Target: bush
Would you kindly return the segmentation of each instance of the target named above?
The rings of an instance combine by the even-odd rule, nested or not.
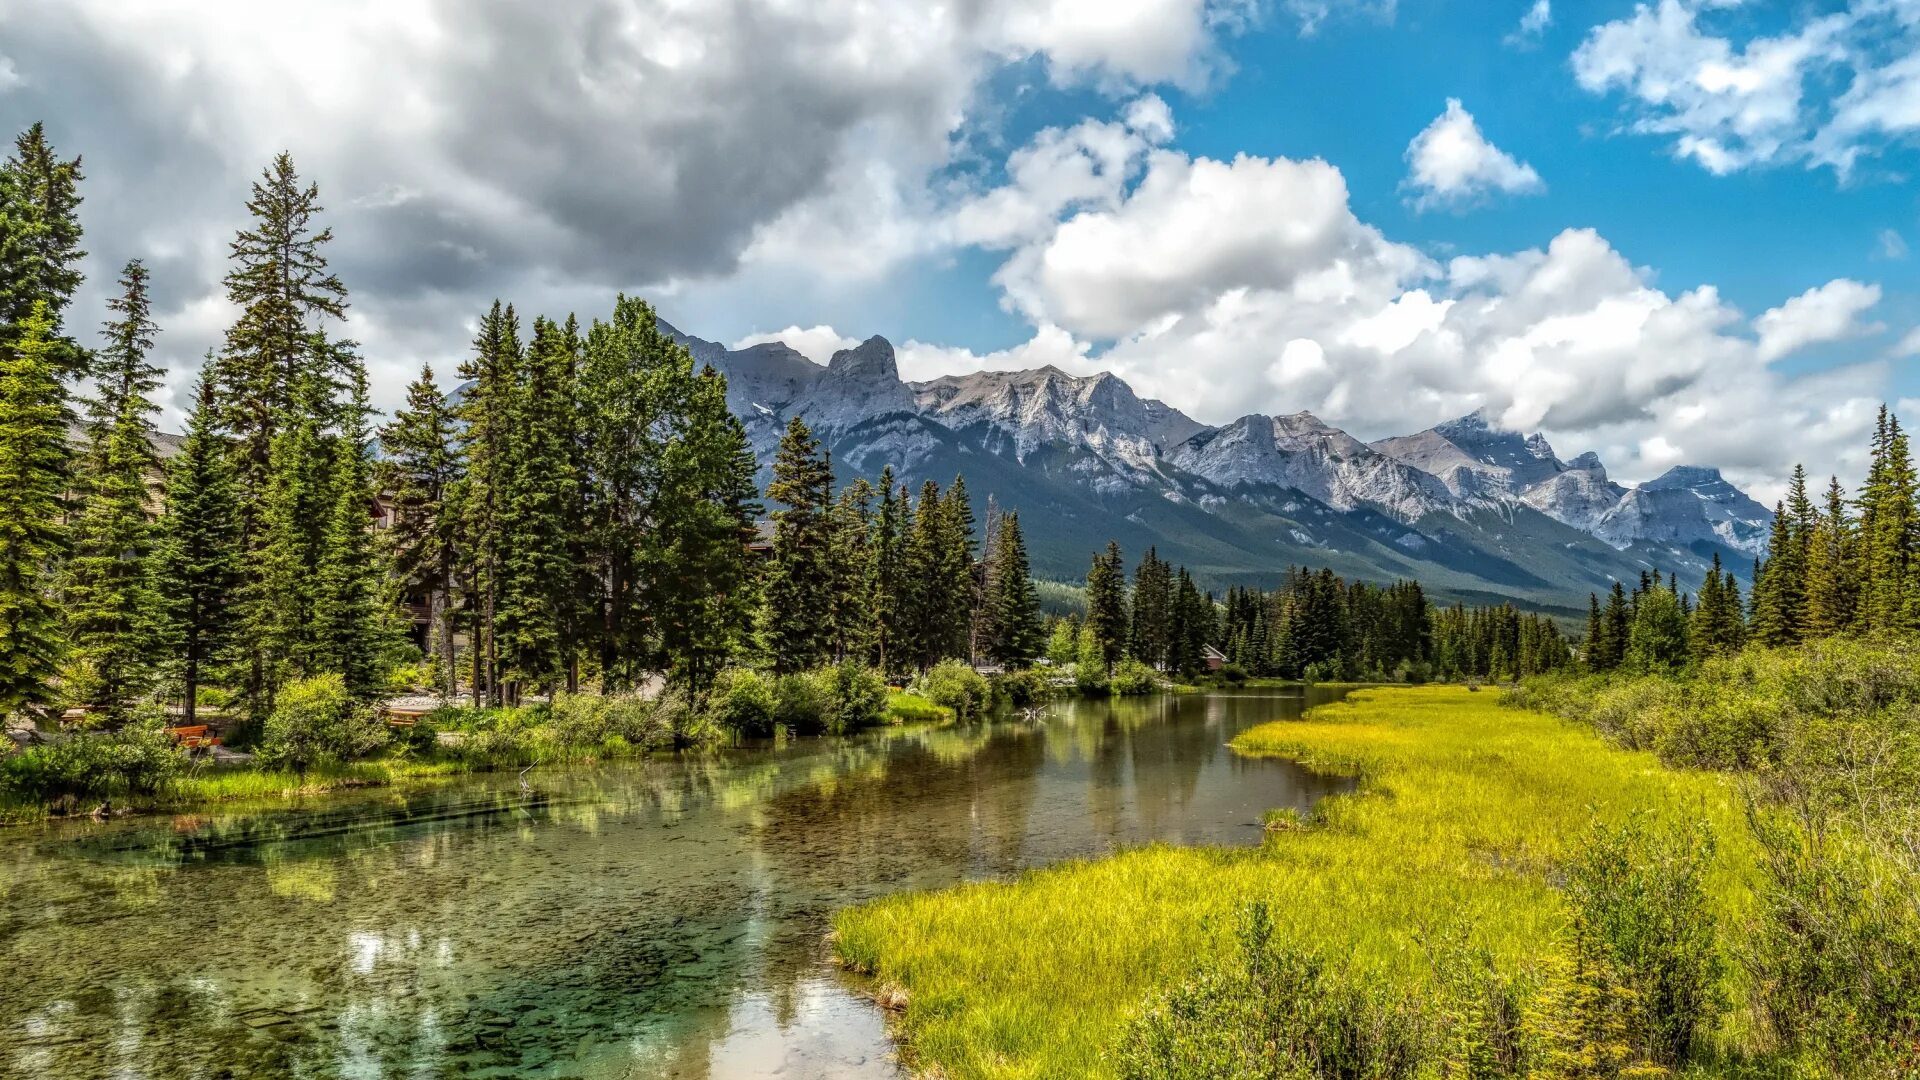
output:
[[[149,798],[163,793],[187,766],[189,761],[158,717],[139,718],[119,731],[75,733],[57,742],[32,746],[0,760],[0,789],[19,801],[52,809],[94,799]]]
[[[1224,663],[1214,674],[1216,679],[1222,683],[1235,686],[1243,685],[1250,677],[1245,668],[1235,663]]]
[[[950,659],[938,662],[920,677],[918,688],[921,695],[938,705],[952,710],[959,720],[972,720],[984,716],[991,703],[992,689],[987,680],[962,660]]]
[[[1414,1002],[1396,999],[1333,967],[1316,954],[1276,946],[1266,904],[1251,904],[1240,929],[1241,945],[1237,954],[1208,968],[1172,992],[1158,997],[1125,1029],[1118,1055],[1119,1075],[1128,1080],[1306,1080],[1341,1077],[1393,1080],[1413,1077],[1438,1064],[1429,1050],[1431,1026]]]
[[[995,695],[1018,709],[1045,702],[1052,694],[1054,689],[1049,672],[1033,668],[1029,668],[1016,671],[1006,672],[994,678],[991,682]]]
[[[1159,675],[1148,665],[1131,657],[1121,659],[1108,681],[1110,693],[1116,696],[1139,696],[1151,693],[1160,686]]]
[[[339,674],[327,674],[293,682],[280,691],[274,709],[267,719],[256,758],[262,766],[288,768],[303,774],[318,765],[358,760],[382,748],[390,738],[387,726],[373,709],[353,703]]]
[[[824,733],[833,702],[831,691],[817,671],[788,674],[778,677],[774,685],[774,705],[773,718],[775,723],[796,734],[808,735]]]
[[[1680,1065],[1711,1030],[1725,1006],[1721,990],[1726,967],[1716,944],[1715,918],[1705,883],[1715,855],[1713,837],[1705,821],[1691,828],[1655,829],[1650,815],[1642,813],[1615,827],[1596,820],[1567,869],[1567,890],[1583,930],[1591,934],[1627,991],[1628,1040],[1635,1054],[1665,1066]]]
[[[829,692],[827,728],[831,734],[843,734],[879,724],[885,718],[887,686],[883,675],[878,671],[853,661],[846,661],[835,667],[819,673]]]
[[[744,668],[728,668],[719,673],[707,696],[707,713],[713,722],[725,729],[744,736],[763,737],[772,734],[775,723],[776,696],[774,684],[760,672]]]

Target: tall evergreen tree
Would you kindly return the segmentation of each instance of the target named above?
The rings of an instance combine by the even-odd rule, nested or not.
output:
[[[62,637],[59,614],[51,597],[46,572],[66,539],[58,517],[68,473],[67,413],[55,359],[57,352],[49,306],[43,299],[33,307],[11,342],[0,347],[0,715],[49,700],[49,680],[61,659]]]
[[[938,618],[939,652],[942,656],[973,660],[973,612],[980,604],[981,582],[975,577],[974,542],[975,520],[963,477],[957,475],[943,497],[940,509],[939,555],[936,585],[931,595]]]
[[[430,625],[428,645],[443,691],[451,696],[457,683],[455,594],[458,584],[460,525],[456,489],[464,468],[455,418],[429,364],[408,388],[407,403],[378,434],[385,455],[379,466],[380,485],[392,501],[393,521],[384,538],[393,571],[404,594],[426,597]]]
[[[1086,588],[1088,609],[1087,626],[1098,643],[1109,670],[1123,654],[1127,637],[1127,604],[1124,567],[1118,543],[1110,541],[1105,551],[1095,556],[1087,577]]]
[[[1756,640],[1768,646],[1789,645],[1800,640],[1805,598],[1805,565],[1793,518],[1788,514],[1784,503],[1777,503],[1774,513],[1767,555],[1754,586],[1752,631]]]
[[[756,464],[743,425],[727,408],[725,380],[711,368],[704,369],[696,381],[685,430],[665,464],[668,495],[660,534],[673,570],[657,594],[664,667],[694,694],[704,691],[727,659],[744,651],[750,642],[756,595],[756,562],[745,546],[753,538],[760,505],[753,480]]]
[[[96,397],[90,404],[88,460],[75,485],[83,493],[66,570],[64,594],[73,658],[87,667],[100,699],[96,703],[117,719],[129,703],[152,685],[157,633],[148,563],[154,534],[149,521],[147,477],[159,468],[152,444],[154,405],[147,396],[159,385],[159,370],[147,360],[155,329],[149,317],[145,269],[136,261],[128,263],[121,279],[122,293],[108,304],[119,317],[106,323],[103,333],[108,345],[100,352]]]
[[[1017,513],[1007,512],[999,518],[991,578],[988,583],[986,603],[990,613],[986,654],[994,662],[1007,669],[1026,667],[1041,652],[1043,635],[1037,592],[1031,578],[1031,570]]]
[[[463,584],[470,608],[471,691],[475,704],[502,700],[495,629],[505,568],[504,519],[512,481],[510,447],[513,438],[514,410],[524,358],[514,309],[496,300],[479,324],[470,356],[463,360],[457,373],[468,384],[455,416],[462,426],[458,442],[467,466],[454,490],[461,517],[459,531]]]
[[[331,465],[326,478],[326,526],[313,564],[311,673],[338,672],[352,695],[367,700],[378,694],[383,664],[397,638],[396,614],[371,529],[376,499],[366,386],[363,375],[355,375],[340,436],[331,443]]]
[[[773,552],[766,572],[762,626],[763,641],[778,673],[804,670],[828,661],[831,651],[833,575],[829,563],[831,541],[829,508],[832,474],[825,453],[804,422],[796,415],[790,422],[780,444],[766,496],[783,507],[771,513],[774,523]]]
[[[907,614],[903,600],[906,591],[905,570],[906,546],[910,523],[910,501],[904,485],[897,488],[891,464],[883,467],[879,480],[880,500],[875,518],[873,539],[875,572],[874,611],[876,663],[883,671],[894,671],[904,659],[901,646]]]
[[[571,668],[581,579],[574,561],[573,537],[582,480],[574,474],[570,433],[574,411],[572,392],[575,364],[572,341],[562,327],[544,318],[536,318],[523,369],[508,406],[505,489],[499,514],[503,560],[494,631],[509,701],[516,704],[521,688],[548,689],[557,686]]]
[[[227,450],[215,429],[215,406],[209,380],[212,358],[196,390],[196,406],[189,419],[186,438],[167,470],[166,513],[159,523],[160,536],[152,561],[160,640],[178,665],[184,689],[186,725],[195,724],[198,688],[204,676],[227,656],[235,626],[233,601],[239,586],[239,519]]]
[[[911,510],[903,557],[903,587],[898,601],[901,611],[903,665],[924,669],[949,656],[954,629],[946,624],[951,601],[950,560],[946,551],[952,534],[948,526],[946,504],[935,481],[926,480]]]
[[[1150,547],[1136,569],[1132,593],[1129,623],[1129,652],[1142,662],[1155,667],[1164,667],[1167,663],[1174,582],[1171,566],[1158,558],[1156,549]]]
[[[1847,509],[1846,494],[1835,476],[1830,479],[1825,510],[1818,520],[1808,546],[1806,616],[1805,634],[1809,638],[1822,638],[1851,632],[1858,618],[1855,531]]]
[[[252,220],[230,243],[231,267],[224,280],[229,300],[241,313],[226,335],[215,382],[225,429],[231,433],[244,563],[255,568],[239,598],[245,625],[242,642],[249,655],[245,690],[256,719],[270,706],[277,679],[308,652],[309,581],[328,521],[325,436],[340,415],[335,396],[350,380],[358,357],[328,340],[326,326],[346,316],[346,288],[327,266],[324,250],[332,231],[314,228],[321,208],[316,185],[302,185],[289,155],[281,153],[253,185],[247,208]]]
[[[63,333],[65,310],[83,279],[80,265],[86,254],[80,247],[82,231],[78,216],[80,182],[84,179],[79,157],[61,160],[38,122],[16,137],[14,153],[0,166],[0,349],[21,341],[37,304],[45,303],[47,359],[57,379],[74,380],[89,373],[87,352]]]
[[[870,662],[878,647],[876,618],[879,571],[875,538],[874,486],[862,477],[842,489],[831,510],[829,566],[833,576],[833,657],[837,661]]]

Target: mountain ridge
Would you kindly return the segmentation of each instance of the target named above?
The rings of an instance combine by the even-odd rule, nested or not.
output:
[[[1408,435],[1365,442],[1305,411],[1276,416],[1249,414],[1222,426],[1203,424],[1161,401],[1142,397],[1111,371],[1078,376],[1051,365],[1020,371],[982,371],[904,382],[890,341],[875,335],[820,364],[777,341],[737,350],[684,334],[662,320],[662,330],[729,378],[729,404],[741,418],[765,476],[789,417],[802,416],[841,465],[866,476],[890,464],[906,483],[966,476],[970,492],[1022,511],[1038,575],[1073,579],[1110,536],[1134,553],[1152,544],[1216,584],[1265,582],[1289,564],[1310,563],[1365,578],[1417,577],[1452,595],[1500,595],[1565,609],[1655,567],[1697,578],[1716,555],[1743,577],[1753,555],[1763,550],[1771,514],[1709,466],[1680,466],[1637,488],[1615,483],[1591,450],[1563,462],[1543,436],[1506,430],[1481,411]]]

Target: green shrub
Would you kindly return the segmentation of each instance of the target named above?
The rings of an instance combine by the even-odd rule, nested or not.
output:
[[[771,735],[775,724],[776,697],[774,684],[760,672],[745,668],[728,668],[719,673],[707,696],[707,712],[713,722],[725,729],[745,736],[760,737]]]
[[[918,684],[919,693],[936,704],[952,710],[957,718],[964,720],[977,719],[984,716],[991,703],[992,689],[987,680],[962,660],[948,659],[937,663],[922,675]]]
[[[196,688],[196,701],[198,706],[211,709],[223,709],[231,705],[235,699],[234,693],[226,688],[214,686],[203,686]]]
[[[995,696],[1019,709],[1044,702],[1053,694],[1053,688],[1050,671],[1034,668],[1028,668],[1001,674],[990,680]]]
[[[831,689],[820,676],[820,671],[784,674],[775,681],[773,718],[776,724],[796,734],[811,735],[825,733],[832,706]]]
[[[1283,947],[1274,942],[1270,915],[1264,902],[1251,905],[1242,923],[1240,949],[1171,992],[1155,997],[1124,1031],[1117,1056],[1119,1075],[1127,1080],[1312,1080],[1327,1078],[1398,1080],[1424,1074],[1438,1064],[1431,1050],[1432,1026],[1415,1002],[1396,999],[1311,953]]]
[[[1082,626],[1078,635],[1074,673],[1077,688],[1085,695],[1102,695],[1107,692],[1109,671],[1104,650],[1091,628]]]
[[[1160,686],[1159,675],[1148,665],[1131,657],[1121,659],[1108,681],[1109,691],[1116,696],[1139,696],[1151,693]]]
[[[1061,619],[1054,626],[1049,638],[1046,655],[1050,663],[1057,669],[1065,670],[1075,663],[1078,657],[1078,646],[1075,625],[1071,620]]]
[[[165,728],[163,720],[140,717],[118,731],[77,732],[53,743],[35,745],[0,759],[0,791],[21,802],[56,809],[96,799],[149,798],[163,793],[186,768],[189,760]]]
[[[854,661],[846,661],[835,667],[822,670],[819,675],[829,692],[827,730],[834,734],[844,734],[881,723],[886,712],[887,685],[881,672]]]
[[[941,706],[916,693],[901,691],[889,693],[886,706],[888,720],[893,723],[914,722],[936,722],[954,719],[954,714],[951,710]]]
[[[1245,668],[1235,663],[1224,663],[1214,674],[1215,679],[1223,684],[1237,686],[1244,684],[1250,677]]]
[[[1668,1066],[1681,1064],[1711,1030],[1725,1007],[1722,984],[1727,969],[1716,943],[1716,925],[1705,881],[1714,860],[1714,840],[1705,821],[1690,828],[1655,829],[1650,815],[1641,813],[1614,827],[1596,819],[1566,871],[1567,890],[1582,929],[1592,935],[1630,995],[1628,1041],[1637,1056]]]
[[[339,674],[326,674],[294,682],[283,688],[265,725],[256,758],[262,766],[291,769],[303,774],[318,765],[358,760],[386,746],[389,736],[387,725],[372,709],[353,702]]]

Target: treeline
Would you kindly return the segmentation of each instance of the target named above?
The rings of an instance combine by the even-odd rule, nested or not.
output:
[[[903,672],[980,654],[1017,667],[1040,651],[1041,627],[1017,516],[990,509],[982,548],[963,482],[910,492],[890,474],[837,489],[825,452],[796,417],[774,466],[772,536],[762,543],[755,459],[720,376],[663,334],[645,302],[620,296],[606,320],[522,318],[498,301],[482,317],[455,391],[426,367],[384,425],[368,402],[367,365],[344,330],[349,289],[329,268],[320,194],[282,153],[253,185],[223,284],[238,315],[201,370],[185,438],[164,469],[156,456],[155,339],[147,269],[129,260],[96,349],[82,345],[65,321],[80,278],[80,161],[58,156],[36,124],[0,169],[0,711],[83,703],[114,724],[160,693],[184,701],[190,724],[202,685],[234,690],[244,714],[262,723],[290,683],[337,674],[353,699],[373,699],[409,670],[437,689],[496,706],[562,690],[631,691],[656,674],[697,695],[728,665],[765,664],[780,674],[837,662]],[[424,666],[406,638],[413,623],[427,624]]]

